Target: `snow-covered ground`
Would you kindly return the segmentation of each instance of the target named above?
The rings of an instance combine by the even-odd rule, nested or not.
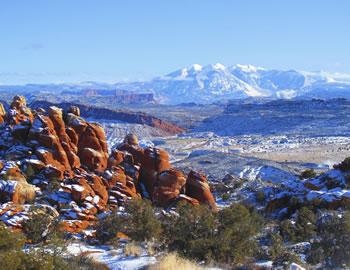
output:
[[[217,200],[220,209],[235,201],[252,200],[256,203],[257,208],[262,207],[256,200],[256,191],[263,191],[267,199],[276,199],[293,194],[301,199],[310,201],[316,198],[330,202],[337,201],[350,197],[350,191],[344,188],[339,187],[331,189],[327,188],[322,177],[331,177],[339,182],[343,181],[339,175],[339,171],[333,169],[321,177],[305,181],[299,178],[300,173],[307,168],[313,168],[319,173],[327,171],[335,164],[340,162],[348,155],[350,148],[350,137],[343,135],[318,136],[307,134],[290,134],[276,135],[272,134],[258,135],[220,136],[212,132],[190,132],[176,136],[168,137],[162,137],[152,134],[146,134],[142,127],[135,130],[133,125],[116,125],[122,132],[117,131],[107,132],[108,141],[110,148],[121,142],[127,133],[136,133],[139,137],[142,146],[154,146],[162,148],[169,152],[173,165],[181,169],[192,168],[207,174],[211,182],[221,181],[228,174],[245,180],[242,186],[230,194],[229,200],[224,200],[218,195]],[[103,247],[91,247],[99,250],[91,253],[96,260],[105,263],[113,269],[138,269],[156,261],[156,257],[144,255],[139,257],[124,257],[121,249],[110,249]],[[306,182],[321,187],[319,191],[311,190],[305,186]],[[259,266],[270,267],[272,262],[258,262]],[[297,265],[292,265],[291,269],[302,269]],[[283,214],[284,209],[280,209],[278,214]],[[73,251],[78,247],[73,246]]]
[[[67,248],[67,252],[72,255],[87,254],[92,258],[98,262],[102,263],[108,266],[112,270],[134,270],[141,269],[156,262],[156,257],[147,255],[146,250],[139,256],[125,256],[122,248],[114,248],[110,246],[94,246],[88,245],[82,242],[75,242],[70,244]]]
[[[297,135],[265,136],[255,135],[233,136],[219,136],[209,132],[203,133],[189,133],[173,137],[157,138],[143,140],[143,145],[154,145],[163,148],[169,152],[173,161],[180,161],[189,158],[202,156],[204,160],[206,155],[218,152],[230,155],[237,155],[281,162],[289,161],[287,162],[309,163],[310,166],[321,169],[326,169],[341,161],[347,156],[350,149],[350,137],[342,136],[328,136],[312,137]]]

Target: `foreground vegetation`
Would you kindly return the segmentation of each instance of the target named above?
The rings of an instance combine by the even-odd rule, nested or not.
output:
[[[74,257],[67,255],[66,250],[67,242],[58,227],[52,227],[48,232],[44,226],[48,218],[44,215],[34,217],[31,221],[26,223],[25,233],[10,230],[4,224],[0,223],[0,255],[1,269],[8,270],[71,270],[81,269],[88,270],[104,270],[109,269],[105,266],[93,261],[88,257],[83,255]]]
[[[135,200],[128,203],[123,214],[114,212],[99,221],[96,227],[96,238],[102,244],[108,244],[120,246],[119,235],[127,235],[129,244],[123,245],[125,256],[140,256],[145,249],[149,255],[164,254],[171,254],[161,256],[158,263],[149,269],[171,269],[169,265],[183,265],[189,269],[193,269],[200,262],[217,266],[244,269],[248,269],[256,260],[272,260],[275,266],[286,267],[293,262],[303,265],[312,265],[316,267],[325,268],[345,267],[350,265],[350,211],[344,211],[321,211],[311,205],[299,207],[293,215],[282,220],[271,219],[257,214],[253,208],[240,204],[235,204],[214,213],[204,206],[192,206],[181,202],[173,212],[166,212],[154,208],[147,200]],[[24,233],[15,232],[0,224],[0,259],[3,269],[107,269],[105,265],[98,264],[85,256],[68,256],[65,248],[68,244],[67,235],[62,234],[58,220],[51,220],[43,213],[38,213],[24,224]],[[306,248],[302,254],[306,255],[305,260],[301,261],[299,251],[294,248],[297,243],[307,243]]]
[[[350,266],[350,212],[345,211],[341,214],[336,211],[321,211],[311,205],[307,206],[300,206],[291,217],[280,220],[263,217],[255,212],[252,208],[239,204],[233,204],[215,214],[203,206],[194,207],[184,204],[179,204],[174,214],[159,214],[147,201],[132,201],[126,209],[126,215],[120,215],[114,213],[104,219],[100,220],[97,226],[97,236],[101,243],[116,243],[115,235],[119,232],[127,234],[133,243],[152,243],[152,247],[159,251],[176,252],[179,256],[200,262],[222,266],[225,270],[228,265],[239,268],[248,267],[257,260],[271,260],[276,267],[286,267],[293,262],[305,266],[310,265],[327,268]],[[297,251],[298,243],[305,250]],[[300,255],[306,255],[303,262]]]

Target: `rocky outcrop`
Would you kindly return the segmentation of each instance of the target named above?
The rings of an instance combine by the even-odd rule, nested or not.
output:
[[[26,207],[15,206],[35,201],[35,206],[39,203],[49,204],[57,209],[65,230],[74,233],[82,232],[97,221],[97,214],[122,206],[129,200],[142,197],[150,199],[155,205],[167,208],[182,200],[193,205],[208,204],[215,210],[215,201],[211,193],[205,177],[198,177],[194,174],[186,179],[184,174],[171,166],[168,153],[161,149],[152,147],[142,148],[139,144],[138,138],[132,134],[127,135],[122,143],[108,155],[106,139],[103,128],[95,123],[90,123],[80,116],[80,107],[72,106],[64,110],[55,106],[39,108],[32,112],[26,105],[24,97],[16,96],[11,104],[9,111],[4,116],[4,121],[0,128],[0,204],[0,218],[7,220],[12,218],[4,215],[19,213],[29,218],[25,213]],[[21,228],[21,219],[16,218],[16,227]]]
[[[175,169],[170,169],[162,172],[158,175],[157,181],[155,184],[152,200],[156,205],[163,207],[167,207],[178,198],[180,194],[186,183],[186,179],[185,175],[181,172]]]
[[[120,165],[124,160],[125,154],[117,149],[113,149],[108,159],[107,163],[107,167],[110,169],[114,167],[116,167]]]
[[[11,181],[0,180],[0,201],[5,202],[11,201],[12,202],[18,204],[23,204],[29,202],[33,202],[36,196],[35,187],[23,181],[21,182],[15,181],[9,180]]]
[[[2,103],[0,103],[0,124],[4,123],[5,119],[6,113],[5,109]]]
[[[197,199],[201,204],[206,204],[210,206],[211,207],[213,211],[217,211],[217,208],[214,196],[212,194],[209,186],[208,181],[205,175],[199,173],[194,171],[190,171],[187,178],[186,185],[186,195],[193,198]]]
[[[72,143],[69,137],[65,131],[65,125],[62,118],[62,112],[59,108],[51,107],[48,115],[38,113],[29,132],[28,138],[34,146],[35,152],[34,152],[38,159],[46,165],[51,167],[51,169],[58,178],[63,179],[65,175],[72,175],[72,168],[81,166],[79,160],[76,154],[77,150]]]
[[[10,106],[10,110],[7,113],[6,117],[7,122],[11,125],[16,125],[20,123],[25,123],[32,122],[33,118],[33,115],[31,109],[27,107],[26,101],[24,97],[22,96],[15,96]]]
[[[149,147],[145,149],[141,159],[140,183],[143,185],[149,196],[152,196],[156,182],[157,182],[158,176],[162,172],[171,168],[171,165],[169,160],[169,156],[167,152],[161,149]]]
[[[104,131],[102,127],[95,123],[90,123],[86,121],[82,118],[72,113],[68,113],[66,117],[67,126],[71,128],[69,132],[72,141],[74,141],[77,148],[77,153],[80,159],[82,165],[92,171],[98,171],[102,172],[107,166],[108,152],[106,139]]]

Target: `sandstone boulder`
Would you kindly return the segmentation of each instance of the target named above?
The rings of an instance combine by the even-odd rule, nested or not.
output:
[[[0,124],[4,123],[6,115],[6,112],[4,107],[2,103],[0,103]]]
[[[95,193],[95,194],[99,196],[98,202],[95,202],[99,210],[101,210],[105,209],[106,206],[108,201],[108,193],[107,188],[102,178],[101,177],[94,174],[89,174],[88,177],[90,186],[93,190]]]
[[[107,167],[110,169],[111,168],[115,166],[117,166],[121,164],[124,160],[124,158],[125,154],[117,149],[113,149],[108,159]]]
[[[64,232],[76,233],[80,233],[84,230],[88,228],[90,224],[90,222],[85,220],[63,220],[61,224],[61,230]]]
[[[8,181],[0,180],[0,197],[2,202],[12,202],[18,204],[23,204],[27,202],[31,202],[34,201],[36,193],[35,188],[36,187],[25,182],[12,181]]]
[[[8,123],[12,126],[16,125],[22,122],[32,122],[33,120],[33,114],[31,110],[27,106],[25,97],[21,96],[15,96],[10,106],[10,110],[9,111],[6,115],[6,119]]]
[[[130,164],[137,164],[137,165],[141,164],[144,153],[144,149],[141,147],[137,145],[132,145],[125,143],[121,143],[123,144],[118,145],[117,150],[123,151],[125,153],[129,154],[132,159],[128,159],[127,162]]]
[[[134,134],[128,134],[124,139],[124,143],[131,145],[139,145],[138,137]]]
[[[112,169],[108,170],[106,170],[104,174],[104,177],[107,181],[109,189],[117,185],[117,183],[121,185],[126,186],[127,177],[125,173],[125,169],[123,167],[119,166],[113,166]]]
[[[4,164],[3,163],[3,167],[1,170],[0,175],[0,179],[6,180],[10,180],[18,182],[25,182],[26,184],[26,177],[14,161],[9,161]]]
[[[187,178],[186,185],[186,194],[190,197],[194,198],[200,202],[202,204],[206,204],[210,206],[213,211],[217,211],[217,208],[214,196],[213,195],[210,190],[210,189],[206,176],[197,172],[193,171],[190,171]]]
[[[162,207],[166,207],[170,205],[180,194],[181,190],[184,186],[186,182],[186,178],[183,173],[175,169],[170,169],[160,173],[157,180],[154,190],[152,198],[153,203],[157,205]]]
[[[141,164],[140,178],[140,182],[145,188],[150,197],[152,196],[154,189],[155,183],[156,185],[158,175],[162,172],[171,168],[171,166],[168,153],[165,150],[156,148],[149,147],[144,150],[144,154],[142,155]]]
[[[71,113],[77,116],[80,116],[80,108],[77,106],[72,105],[72,107],[71,105],[67,111],[67,113]]]
[[[67,153],[63,147],[59,137],[56,132],[54,124],[50,117],[38,114],[34,120],[32,127],[29,132],[28,139],[36,141],[38,146],[36,148],[35,153],[39,160],[43,162],[45,165],[49,165],[58,169],[61,173],[61,177],[62,179],[65,172],[71,172],[71,165],[67,155]]]
[[[104,131],[102,127],[97,124],[93,123],[89,123],[84,120],[76,115],[72,113],[68,113],[66,118],[67,126],[73,129],[75,132],[69,131],[71,140],[76,142],[77,149],[81,164],[91,171],[98,171],[103,172],[107,168],[108,152],[106,139]]]
[[[87,179],[84,177],[79,177],[75,178],[73,183],[71,187],[71,191],[72,199],[79,204],[83,203],[84,202],[86,198],[91,197],[92,199],[95,195],[95,193],[94,191],[90,186]]]

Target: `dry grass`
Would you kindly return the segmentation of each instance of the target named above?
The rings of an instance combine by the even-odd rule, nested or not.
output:
[[[74,257],[74,256],[68,259],[69,267],[69,269],[75,269],[94,270],[109,270],[109,267],[105,264],[101,262],[96,261],[93,257],[89,256],[90,255],[94,253],[95,252],[86,252]]]
[[[170,253],[161,258],[160,259],[156,264],[149,266],[147,270],[199,270],[203,270],[205,269],[197,265],[193,262],[189,260],[180,257],[178,254],[174,253]]]
[[[138,257],[141,256],[142,252],[142,248],[134,242],[129,242],[131,243],[127,243],[124,248],[124,255],[127,256],[134,256]]]
[[[150,241],[149,243],[148,241],[146,247],[147,253],[149,256],[154,256],[156,252],[155,249],[155,243]]]

